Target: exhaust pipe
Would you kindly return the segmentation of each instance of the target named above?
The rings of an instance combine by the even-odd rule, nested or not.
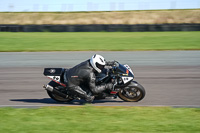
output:
[[[45,88],[45,90],[52,92],[52,93],[57,95],[63,98],[67,98],[69,96],[61,92],[49,85],[43,85],[43,88]]]

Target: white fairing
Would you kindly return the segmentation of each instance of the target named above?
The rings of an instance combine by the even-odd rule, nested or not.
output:
[[[46,76],[49,78],[58,82],[60,82],[60,76]]]
[[[122,77],[122,80],[124,84],[125,84],[130,81],[133,80],[133,77]]]
[[[126,64],[124,65],[134,76],[134,74],[131,68]]]

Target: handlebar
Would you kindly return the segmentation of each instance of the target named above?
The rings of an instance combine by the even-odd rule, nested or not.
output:
[[[106,66],[112,66],[112,67],[117,65],[120,64],[116,61],[107,61],[106,64]]]

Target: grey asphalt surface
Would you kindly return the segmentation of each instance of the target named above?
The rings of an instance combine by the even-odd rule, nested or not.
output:
[[[4,52],[0,53],[0,107],[30,107],[53,106],[73,106],[82,105],[84,101],[75,101],[68,104],[60,104],[49,98],[42,86],[44,84],[49,82],[49,79],[42,75],[44,67],[62,67],[69,68],[91,57],[95,53],[101,54],[108,60],[116,60],[123,64],[129,64],[135,73],[135,80],[144,86],[146,90],[146,96],[141,102],[125,102],[118,98],[116,99],[109,99],[94,101],[92,105],[97,106],[162,106],[185,107],[200,107],[200,51],[148,51],[126,52],[103,52],[97,51],[99,52],[10,52]]]

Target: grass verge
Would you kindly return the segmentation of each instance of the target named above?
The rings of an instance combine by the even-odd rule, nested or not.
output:
[[[47,32],[33,33],[22,33],[0,32],[0,52],[7,52],[12,51],[10,52],[33,51],[127,51],[150,50],[200,50],[200,31],[194,32],[77,32],[51,33]]]
[[[0,132],[3,133],[33,133],[37,132],[48,133],[68,133],[83,133],[87,132],[100,133],[107,133],[114,132],[119,133],[126,132],[124,133],[143,132],[172,132],[177,133],[200,132],[200,108],[181,108],[159,107],[103,107],[83,106],[81,107],[48,107],[36,109],[26,109],[22,108],[18,109],[10,108],[0,108]]]

